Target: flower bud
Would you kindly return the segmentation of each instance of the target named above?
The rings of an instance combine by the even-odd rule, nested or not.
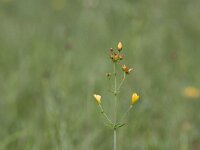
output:
[[[122,70],[127,74],[128,74],[134,69],[132,68],[128,68],[125,64],[123,65],[122,66]]]
[[[132,94],[131,105],[133,105],[138,101],[140,97],[137,93],[134,93]]]
[[[121,51],[123,46],[122,47],[122,42],[119,42],[117,47],[118,51]]]
[[[113,60],[114,62],[118,60],[118,54],[114,53],[113,58]]]
[[[110,60],[111,58],[113,61],[114,56],[111,52],[110,56]]]
[[[101,96],[96,94],[93,95],[98,104],[102,103],[101,102]]]
[[[122,66],[122,70],[125,71],[127,67],[126,66],[124,63]]]
[[[134,69],[132,68],[128,69],[128,67],[125,71],[127,75],[128,74]]]
[[[124,56],[123,54],[119,54],[119,59],[122,60],[123,60]]]
[[[110,79],[111,77],[111,73],[106,73],[106,77]]]

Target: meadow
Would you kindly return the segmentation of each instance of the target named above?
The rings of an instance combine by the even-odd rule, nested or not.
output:
[[[111,47],[116,48],[118,41],[122,41],[127,64],[134,68],[134,72],[129,76],[122,89],[120,96],[120,109],[122,113],[130,102],[132,92],[137,91],[141,96],[140,100],[129,114],[126,120],[129,124],[121,128],[117,138],[118,144],[118,150],[200,150],[200,71],[199,67],[200,61],[200,0],[194,0],[85,0],[9,0],[0,0],[0,150],[112,150],[112,131],[104,125],[104,120],[93,97],[93,93],[101,93],[104,104],[105,110],[112,114],[112,98],[107,87],[106,73],[113,68],[108,53]]]

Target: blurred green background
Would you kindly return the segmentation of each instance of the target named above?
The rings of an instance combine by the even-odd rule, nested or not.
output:
[[[127,118],[128,126],[122,127],[118,134],[118,150],[200,150],[200,116],[200,100],[199,96],[200,80],[200,0],[194,0],[85,0],[0,0],[0,150],[105,150],[112,149],[113,132],[104,126],[104,120],[93,98],[94,93],[101,94],[104,108],[107,112],[112,113],[113,97],[109,92],[105,72],[111,72],[113,67],[108,55],[109,47],[115,48],[119,40],[123,42],[125,62],[128,66],[132,66],[135,70],[128,78],[120,93],[120,114],[128,108],[132,92],[137,91],[141,96],[140,101],[130,113]],[[184,89],[189,87],[189,91]]]

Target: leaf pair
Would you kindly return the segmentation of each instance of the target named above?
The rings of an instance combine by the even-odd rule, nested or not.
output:
[[[116,124],[108,123],[104,123],[105,125],[106,126],[112,129],[117,130],[117,129],[122,127],[128,123],[121,123],[123,124],[118,123]]]

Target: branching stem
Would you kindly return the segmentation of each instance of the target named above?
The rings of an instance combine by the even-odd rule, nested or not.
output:
[[[134,106],[130,105],[129,109],[123,114],[119,121],[122,122],[120,121],[124,121],[123,120],[126,116],[128,113],[133,107]]]
[[[119,91],[124,82],[126,77],[126,73],[124,72],[123,78],[120,84],[119,85],[118,89],[117,90]]]

